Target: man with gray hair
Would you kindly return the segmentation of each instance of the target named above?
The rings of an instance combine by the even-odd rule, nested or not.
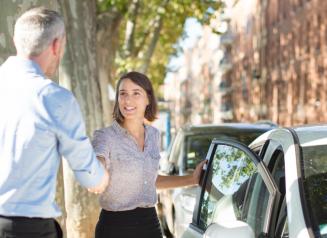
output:
[[[66,159],[80,184],[87,188],[90,192],[99,193],[103,192],[108,182],[108,173],[102,164],[97,160],[85,131],[83,119],[78,105],[72,93],[50,80],[57,70],[63,54],[66,39],[63,19],[57,12],[43,8],[34,8],[21,15],[15,24],[14,39],[17,55],[9,57],[0,67],[0,109],[1,113],[0,122],[0,238],[9,237],[21,238],[34,237],[40,237],[55,238],[60,237],[58,226],[53,218],[62,215],[55,202],[56,180],[58,170],[62,156]]]

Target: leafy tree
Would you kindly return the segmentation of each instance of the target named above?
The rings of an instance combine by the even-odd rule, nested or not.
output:
[[[111,78],[115,78],[123,72],[134,69],[148,74],[152,80],[156,89],[162,83],[166,72],[166,66],[170,56],[177,53],[179,49],[176,47],[176,43],[180,36],[186,36],[182,29],[187,18],[194,17],[204,24],[208,22],[213,17],[216,10],[221,9],[223,5],[221,1],[217,1],[211,0],[207,1],[199,0],[154,0],[150,1],[138,0],[98,0],[98,14],[106,14],[113,12],[121,16],[118,47],[116,49],[117,56],[114,62],[114,66],[111,66],[112,72],[110,72]]]

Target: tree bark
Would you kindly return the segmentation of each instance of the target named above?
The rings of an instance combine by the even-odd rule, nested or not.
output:
[[[61,10],[65,19],[67,36],[66,52],[60,70],[60,84],[66,87],[72,91],[79,102],[86,124],[86,130],[90,136],[94,130],[103,126],[102,107],[97,67],[96,46],[96,2],[88,0],[59,0]],[[98,218],[99,208],[97,198],[95,195],[88,193],[86,189],[77,184],[73,174],[66,161],[63,162],[64,172],[65,200],[67,215],[67,232],[69,238],[86,238],[93,237],[96,223]]]
[[[117,11],[112,10],[112,11],[100,14],[97,19],[97,61],[99,76],[100,85],[102,98],[103,112],[103,120],[106,127],[111,124],[112,120],[113,102],[109,102],[109,97],[113,97],[116,95],[109,95],[108,89],[109,83],[114,89],[114,81],[113,76],[115,75],[114,68],[116,53],[118,49],[119,45],[119,28],[123,19],[122,13]]]

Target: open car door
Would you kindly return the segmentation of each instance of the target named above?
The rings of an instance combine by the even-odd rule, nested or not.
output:
[[[280,201],[280,194],[276,185],[269,172],[259,156],[246,146],[238,142],[230,140],[213,140],[208,152],[206,159],[209,161],[206,170],[203,175],[201,187],[198,190],[197,199],[193,215],[193,220],[189,227],[183,235],[182,238],[215,237],[273,237],[269,232],[269,227],[275,227],[274,220],[270,219]]]

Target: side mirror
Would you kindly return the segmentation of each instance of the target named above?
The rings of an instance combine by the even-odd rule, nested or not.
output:
[[[170,162],[166,159],[162,158],[159,165],[160,169],[160,172],[165,175],[172,175],[176,173],[176,169],[174,164]]]
[[[171,175],[176,174],[177,170],[176,172],[176,168],[174,164],[172,163],[168,163],[168,174]]]
[[[221,237],[236,238],[255,238],[255,235],[251,227],[246,223],[241,221],[236,220],[234,221],[227,221],[222,224],[212,223],[207,229],[204,237],[209,238]]]

